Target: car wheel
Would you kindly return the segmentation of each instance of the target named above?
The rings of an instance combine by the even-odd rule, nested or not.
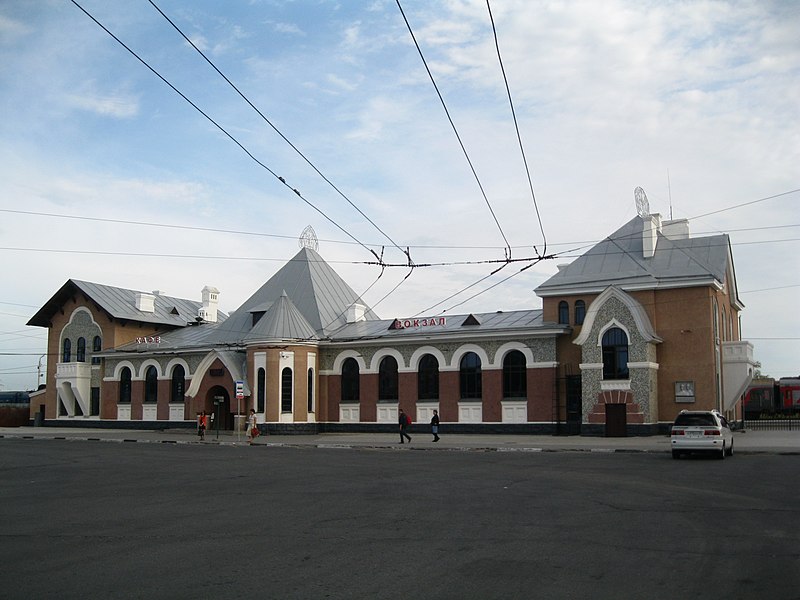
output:
[[[725,444],[723,441],[723,446],[721,450],[718,455],[718,458],[723,461],[727,453],[727,450],[725,446]]]
[[[733,456],[734,449],[733,442],[732,440],[730,447],[727,450],[727,455],[729,456]]]
[[[681,455],[680,451],[676,450],[672,450],[672,458],[675,459],[679,459]]]

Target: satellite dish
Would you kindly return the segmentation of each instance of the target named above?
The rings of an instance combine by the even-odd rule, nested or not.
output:
[[[309,225],[304,229],[299,238],[299,245],[301,248],[305,247],[313,250],[316,252],[319,248],[319,244],[318,239],[315,232],[313,228]]]
[[[640,187],[636,187],[634,191],[635,201],[637,212],[638,215],[643,218],[649,216],[650,214],[649,202],[646,195],[644,190]]]

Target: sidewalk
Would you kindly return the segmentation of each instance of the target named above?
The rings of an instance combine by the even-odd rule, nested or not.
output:
[[[253,445],[273,447],[362,448],[376,449],[460,451],[535,452],[569,451],[578,452],[670,452],[670,442],[667,436],[613,438],[580,436],[518,435],[479,435],[442,433],[441,441],[433,444],[430,433],[415,432],[411,443],[400,445],[397,435],[384,433],[335,433],[315,435],[275,435],[259,436]],[[244,433],[208,431],[202,443],[193,430],[180,429],[155,431],[151,430],[90,429],[44,427],[20,427],[16,428],[0,428],[0,439],[60,440],[220,445],[247,445]],[[759,431],[748,430],[734,432],[734,453],[763,453],[800,455],[800,431]]]

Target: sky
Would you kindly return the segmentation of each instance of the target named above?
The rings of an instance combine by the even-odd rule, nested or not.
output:
[[[497,46],[484,0],[393,0],[343,1],[79,0],[79,5],[151,67],[144,65],[70,0],[3,0],[0,9],[0,390],[33,389],[46,359],[46,331],[25,323],[70,278],[198,300],[205,284],[220,289],[220,309],[231,312],[297,252],[302,231],[311,225],[319,241],[319,252],[383,319],[541,308],[534,289],[593,243],[607,236],[635,216],[634,188],[644,188],[652,213],[689,219],[692,235],[729,233],[743,311],[743,338],[752,342],[765,375],[800,376],[800,260],[800,1],[582,1],[492,0]],[[501,56],[524,151],[523,159],[496,47]],[[251,107],[179,32],[164,15],[243,93]]]

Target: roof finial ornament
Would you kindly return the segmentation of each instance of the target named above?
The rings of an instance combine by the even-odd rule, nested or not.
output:
[[[308,248],[313,250],[316,252],[319,248],[319,244],[318,239],[315,232],[313,228],[309,225],[304,229],[299,238],[299,246],[302,248]]]
[[[649,209],[649,202],[645,193],[642,187],[636,187],[634,191],[635,201],[637,212],[640,217],[644,218],[650,215]]]

